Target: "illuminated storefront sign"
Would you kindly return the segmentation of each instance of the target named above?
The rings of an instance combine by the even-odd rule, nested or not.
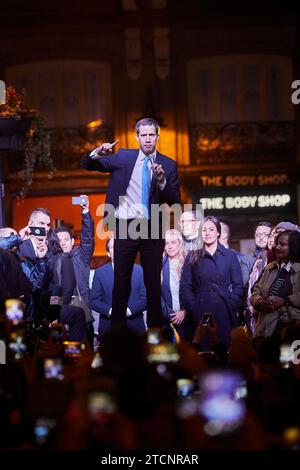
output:
[[[296,185],[293,181],[293,177],[285,173],[272,173],[252,175],[247,174],[219,175],[187,175],[186,184],[189,191],[194,202],[201,202],[204,210],[212,212],[221,215],[228,211],[245,212],[281,212],[286,210],[289,213],[297,211]]]
[[[269,195],[264,195],[252,196],[250,195],[230,197],[232,196],[224,197],[209,197],[199,198],[204,210],[208,210],[215,209],[219,210],[222,209],[238,209],[274,207],[283,207],[290,203],[292,197],[288,194],[273,194]]]
[[[199,177],[199,181],[201,186],[206,187],[226,187],[255,186],[272,185],[276,185],[289,184],[290,182],[289,176],[285,173],[278,174],[273,174],[265,175],[261,174],[255,175],[212,175],[214,176],[204,175]]]

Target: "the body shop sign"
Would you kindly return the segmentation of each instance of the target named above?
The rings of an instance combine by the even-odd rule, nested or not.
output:
[[[197,177],[193,176],[188,176],[188,186],[193,202],[201,202],[204,210],[216,213],[223,213],[227,211],[256,211],[260,213],[265,212],[283,211],[292,212],[297,210],[296,189],[295,184],[292,183],[289,176],[284,173],[277,174],[272,174],[244,175],[201,175]]]

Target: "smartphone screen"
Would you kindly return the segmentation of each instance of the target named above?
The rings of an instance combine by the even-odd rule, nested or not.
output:
[[[292,362],[293,358],[293,351],[290,344],[282,344],[280,347],[280,362],[282,366],[282,367],[286,369],[291,367]]]
[[[42,237],[46,236],[46,231],[45,227],[37,227],[31,226],[29,227],[30,231],[30,234],[36,236]]]
[[[41,417],[36,420],[34,424],[34,431],[36,443],[39,445],[42,445],[46,443],[48,437],[51,430],[55,428],[57,422],[53,419],[44,417]]]
[[[188,397],[193,392],[194,388],[194,384],[193,380],[185,378],[180,378],[182,379],[177,379],[176,383],[177,389],[177,396],[182,397]]]
[[[8,348],[11,353],[13,353],[14,357],[15,360],[19,360],[23,357],[27,350],[27,346],[25,342],[24,334],[24,330],[17,330],[11,332],[8,344]]]
[[[23,313],[22,302],[18,299],[7,299],[5,302],[6,316],[9,320],[13,322],[13,324],[18,324],[23,318]]]
[[[149,346],[148,361],[152,363],[174,363],[178,362],[179,358],[177,347],[176,343],[162,343],[158,344],[150,344]]]
[[[204,431],[211,436],[224,435],[232,433],[238,430],[244,421],[246,410],[246,404],[244,399],[240,396],[245,394],[245,390],[240,389],[245,384],[244,379],[240,373],[233,371],[220,371],[216,370],[205,373],[200,380],[200,411],[205,420]]]
[[[72,197],[72,205],[86,205],[87,203],[87,198],[83,196],[81,197]]]
[[[159,344],[159,343],[161,340],[161,334],[160,329],[156,328],[149,328],[147,332],[147,340],[148,344]]]
[[[103,423],[117,410],[117,404],[114,399],[109,393],[105,391],[95,392],[91,393],[88,397],[88,411],[90,415],[93,419]]]
[[[83,347],[82,343],[74,341],[65,341],[63,342],[64,348],[64,356],[67,357],[80,357],[82,353]]]
[[[59,358],[46,358],[44,361],[44,373],[45,379],[49,379],[54,378],[59,380],[63,380],[64,378],[63,371],[63,367],[62,360]]]

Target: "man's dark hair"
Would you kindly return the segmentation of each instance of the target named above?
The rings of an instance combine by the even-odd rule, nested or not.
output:
[[[74,238],[74,236],[71,231],[69,227],[67,226],[57,226],[59,227],[55,228],[55,234],[65,232],[69,233],[70,237],[70,238]]]
[[[135,130],[136,130],[136,134],[139,135],[139,130],[141,126],[144,126],[149,125],[149,126],[153,125],[155,128],[156,134],[159,135],[160,128],[158,122],[151,118],[143,118],[136,123]]]
[[[261,226],[266,226],[270,228],[272,228],[272,224],[270,222],[266,221],[262,221],[260,222],[255,226],[254,233],[258,227]]]

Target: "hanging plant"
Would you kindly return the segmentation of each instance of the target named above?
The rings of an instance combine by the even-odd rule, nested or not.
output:
[[[44,125],[44,120],[37,110],[28,106],[25,92],[23,89],[21,93],[16,91],[13,87],[9,86],[6,90],[6,97],[5,104],[0,104],[0,116],[1,122],[5,125],[7,129],[15,124],[15,130],[11,130],[16,134],[20,134],[20,141],[19,146],[24,152],[24,163],[23,167],[18,173],[24,184],[18,194],[18,198],[22,199],[26,196],[29,186],[33,183],[34,173],[37,166],[48,171],[48,178],[51,178],[55,169],[51,155],[50,137],[46,131]]]

